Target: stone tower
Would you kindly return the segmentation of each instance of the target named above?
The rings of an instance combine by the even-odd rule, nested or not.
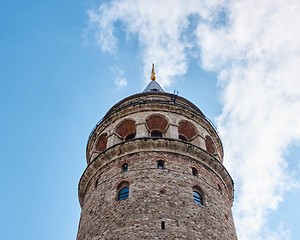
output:
[[[86,152],[88,165],[79,181],[79,199],[82,210],[77,237],[77,240],[136,239],[168,239],[208,240],[212,239],[225,240],[237,240],[231,209],[233,201],[233,182],[229,174],[222,164],[223,158],[223,150],[220,138],[216,130],[202,112],[194,105],[184,98],[165,92],[156,81],[155,72],[153,67],[150,83],[143,92],[126,98],[114,105],[92,131],[89,138]]]

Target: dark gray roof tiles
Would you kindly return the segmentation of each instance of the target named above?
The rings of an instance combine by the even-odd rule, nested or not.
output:
[[[144,90],[143,92],[165,92],[161,86],[154,80],[151,80],[151,81]]]

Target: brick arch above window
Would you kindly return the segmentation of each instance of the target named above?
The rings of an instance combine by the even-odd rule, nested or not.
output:
[[[191,122],[184,120],[183,120],[179,122],[178,128],[178,132],[179,136],[183,136],[180,138],[184,139],[185,137],[188,141],[190,140],[197,135],[197,132],[195,127]]]
[[[119,190],[125,187],[129,187],[129,185],[130,185],[128,181],[123,180],[123,181],[120,182],[117,186],[117,190]]]
[[[163,117],[159,115],[152,115],[146,119],[146,124],[149,130],[152,131],[157,130],[163,132],[161,133],[165,132],[168,126],[169,122]]]
[[[215,152],[215,149],[213,141],[211,137],[207,135],[205,138],[205,143],[207,152],[211,153],[212,154],[216,153]]]
[[[97,150],[95,151],[104,151],[107,147],[107,133],[102,133],[99,137],[96,143],[95,149]]]
[[[123,140],[128,140],[134,138],[136,133],[136,125],[134,120],[130,119],[127,119],[123,121],[116,127],[115,131],[119,136],[123,138]]]

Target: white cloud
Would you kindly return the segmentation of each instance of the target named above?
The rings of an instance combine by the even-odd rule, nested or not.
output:
[[[265,229],[263,239],[266,240],[291,240],[291,234],[289,230],[286,230],[286,229],[283,222],[281,222],[278,231],[274,232],[273,232],[268,229]]]
[[[218,127],[223,139],[225,151],[225,163],[235,181],[237,193],[234,208],[235,222],[240,240],[255,239],[267,239],[266,232],[275,239],[288,239],[288,231],[282,229],[277,232],[266,231],[266,223],[268,214],[276,209],[280,201],[283,201],[285,191],[295,184],[293,178],[288,173],[289,169],[283,154],[289,143],[300,138],[300,126],[298,122],[300,115],[300,32],[298,31],[300,19],[300,3],[296,0],[248,0],[234,1],[192,0],[148,1],[120,0],[101,5],[99,9],[89,12],[91,24],[95,27],[96,38],[103,50],[113,52],[117,47],[117,40],[114,36],[114,23],[120,20],[124,25],[127,34],[138,38],[144,62],[145,75],[148,79],[149,65],[154,61],[159,68],[159,81],[165,86],[169,85],[175,78],[185,74],[191,57],[200,56],[203,69],[217,71],[223,98],[223,112],[218,118]],[[191,19],[196,16],[194,22],[195,28],[191,28]]]
[[[119,77],[115,79],[115,84],[117,87],[118,90],[119,88],[127,86],[127,82],[126,78],[122,77]]]
[[[276,209],[279,202],[283,200],[284,191],[293,186],[293,180],[288,172],[286,161],[282,158],[283,152],[291,141],[300,137],[300,125],[294,120],[300,118],[300,84],[299,80],[300,68],[300,33],[295,32],[297,23],[300,22],[300,10],[295,1],[266,1],[247,1],[231,2],[230,9],[229,25],[221,29],[215,29],[208,25],[199,25],[198,30],[199,42],[203,50],[203,63],[207,69],[219,71],[220,81],[223,87],[224,105],[222,114],[218,119],[219,130],[223,136],[227,165],[237,181],[236,187],[239,193],[235,206],[236,223],[240,239],[263,239],[261,231],[269,212]]]
[[[114,83],[116,87],[116,91],[127,86],[127,81],[125,77],[124,76],[125,71],[124,73],[124,71],[117,67],[110,67],[110,71],[116,76],[114,80]]]
[[[204,18],[210,18],[209,7],[215,7],[219,1],[213,0],[208,0],[201,6],[201,1],[193,0],[186,1],[178,0],[167,0],[163,1],[157,0],[150,1],[144,0],[139,1],[131,0],[123,0],[119,1],[112,1],[108,4],[103,4],[96,10],[91,10],[88,12],[91,27],[95,29],[95,36],[97,41],[101,46],[104,51],[114,52],[116,50],[117,40],[113,34],[115,30],[114,25],[118,20],[124,23],[125,30],[128,35],[136,35],[141,46],[141,52],[144,63],[144,79],[149,79],[149,66],[154,62],[159,72],[159,80],[162,86],[168,86],[175,77],[179,77],[186,73],[188,65],[187,56],[188,50],[192,48],[193,44],[182,34],[188,29],[189,25],[188,17],[192,14],[200,14]]]

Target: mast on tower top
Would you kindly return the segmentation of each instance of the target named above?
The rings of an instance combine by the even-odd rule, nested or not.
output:
[[[152,71],[150,79],[154,81],[156,80],[155,71],[154,66],[154,62],[152,65]]]
[[[162,88],[158,83],[156,80],[155,82],[156,78],[154,66],[154,62],[152,65],[152,69],[151,78],[150,76],[151,81],[144,90],[143,92],[165,92]]]

